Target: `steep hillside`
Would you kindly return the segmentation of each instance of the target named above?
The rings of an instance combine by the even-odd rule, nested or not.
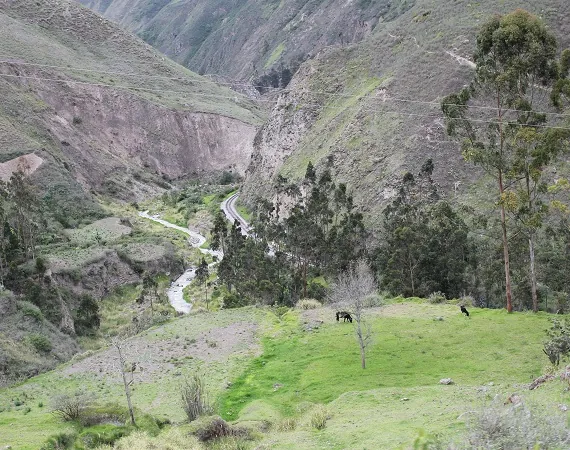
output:
[[[473,65],[469,60],[473,54],[477,28],[494,13],[505,13],[521,7],[540,15],[558,36],[561,47],[568,47],[570,5],[562,0],[547,0],[539,4],[525,0],[471,2],[467,0],[444,2],[440,0],[418,0],[413,8],[391,22],[379,24],[370,37],[361,43],[340,49],[332,48],[303,64],[285,93],[280,96],[269,119],[256,138],[253,158],[246,181],[245,196],[250,200],[260,192],[267,192],[273,178],[279,173],[292,180],[301,178],[309,161],[318,164],[332,162],[335,179],[348,184],[355,194],[355,199],[371,221],[376,221],[379,211],[394,192],[394,182],[399,181],[405,171],[417,172],[426,158],[433,158],[435,165],[435,178],[445,192],[467,193],[479,175],[472,166],[464,162],[456,145],[446,137],[439,104],[443,96],[456,90],[469,81],[473,73]]]
[[[171,62],[143,43],[75,2],[63,0],[50,0],[45,2],[25,1],[0,3],[0,94],[3,100],[0,109],[1,163],[22,155],[33,153],[42,160],[36,171],[40,184],[51,186],[62,185],[69,193],[78,191],[77,181],[87,193],[91,189],[124,198],[136,198],[157,191],[166,179],[227,169],[242,172],[247,163],[256,126],[261,120],[256,108],[238,95],[196,75]]]
[[[78,0],[136,33],[164,53],[189,68],[203,74],[215,74],[235,80],[253,80],[257,84],[274,86],[285,85],[301,62],[328,46],[342,46],[359,41],[370,34],[374,28],[383,22],[392,20],[412,5],[415,0],[310,0],[182,0]]]

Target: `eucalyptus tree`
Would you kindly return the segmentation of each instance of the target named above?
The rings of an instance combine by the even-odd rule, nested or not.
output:
[[[497,202],[500,216],[506,295],[506,306],[508,313],[513,310],[506,209],[509,198],[506,176],[512,170],[515,151],[514,137],[521,124],[520,115],[527,115],[537,97],[543,96],[547,87],[554,84],[558,76],[558,67],[556,59],[557,44],[555,38],[540,19],[523,10],[517,10],[505,16],[495,16],[484,25],[478,34],[474,59],[476,66],[474,78],[470,86],[443,99],[442,108],[446,121],[448,134],[460,141],[464,158],[479,166],[495,179],[497,187]]]
[[[209,306],[208,297],[207,287],[208,283],[207,282],[209,275],[209,268],[206,259],[202,258],[200,263],[195,272],[196,279],[199,285],[205,285],[205,297],[206,309],[209,310]]]
[[[538,311],[538,287],[535,251],[536,233],[542,226],[549,209],[544,197],[547,193],[547,184],[544,178],[544,168],[560,153],[566,149],[569,132],[562,127],[549,129],[533,126],[545,122],[545,114],[529,114],[529,118],[525,121],[524,126],[518,129],[513,139],[514,151],[513,163],[509,177],[517,180],[518,189],[511,196],[507,206],[514,209],[516,219],[520,223],[528,241],[529,251],[529,275],[533,308],[534,313]]]

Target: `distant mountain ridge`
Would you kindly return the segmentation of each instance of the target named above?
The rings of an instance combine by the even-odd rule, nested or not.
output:
[[[328,46],[344,46],[363,40],[381,22],[391,20],[412,6],[415,0],[237,0],[78,0],[83,4],[134,32],[168,56],[187,67],[202,74],[214,74],[236,80],[247,80],[262,85],[281,86],[286,85],[300,63]]]

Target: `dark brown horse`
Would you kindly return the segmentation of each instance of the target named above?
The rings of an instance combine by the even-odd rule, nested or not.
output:
[[[337,322],[340,321],[340,317],[341,318],[345,319],[342,321],[346,322],[347,320],[352,323],[353,320],[349,312],[343,311],[339,311],[341,312],[336,312],[336,318]]]

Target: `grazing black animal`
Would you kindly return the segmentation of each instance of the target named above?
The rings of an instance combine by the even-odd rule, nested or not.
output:
[[[461,312],[467,316],[465,317],[470,317],[470,315],[468,311],[464,306],[460,306]]]
[[[341,312],[336,312],[336,317],[337,323],[341,317],[342,318],[345,319],[342,321],[346,322],[347,320],[352,323],[353,320],[350,314],[351,313],[349,313],[345,311],[339,311]]]

